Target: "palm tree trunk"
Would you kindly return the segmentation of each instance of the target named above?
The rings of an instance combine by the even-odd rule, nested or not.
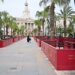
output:
[[[4,24],[4,31],[3,36],[4,34],[3,39],[5,39],[5,38],[6,32],[5,34],[6,30],[5,32],[6,28]]]
[[[42,23],[43,33],[43,37],[44,35],[44,19],[43,17]]]
[[[51,5],[50,10],[51,10],[50,15],[50,20],[51,32],[51,37],[54,37],[55,35],[55,11],[54,13],[55,8],[55,4],[54,1]]]
[[[13,36],[13,29],[11,27],[11,36]]]
[[[54,33],[55,31],[54,35],[56,36],[56,21],[55,19],[54,30],[55,30]]]
[[[8,28],[10,27],[6,26],[6,36],[8,36]]]
[[[38,36],[40,36],[40,27],[38,27]]]
[[[66,19],[64,17],[64,36],[65,38],[67,34],[66,33]]]

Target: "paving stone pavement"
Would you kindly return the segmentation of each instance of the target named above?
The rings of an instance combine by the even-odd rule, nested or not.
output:
[[[12,45],[2,48],[0,48],[0,75],[56,75],[56,74],[53,70],[53,68],[50,68],[50,65],[48,60],[44,54],[41,50],[42,49],[38,47],[36,43],[36,41],[35,43],[32,37],[32,41],[29,43],[27,43],[26,38],[18,42],[12,44]]]
[[[52,65],[48,60],[44,53],[42,52],[40,47],[38,47],[36,43],[33,39],[33,37],[30,43],[27,43],[26,38],[18,42],[12,44],[12,45],[2,48],[0,48],[0,75],[55,75],[59,74],[61,75],[63,75],[61,74],[58,72],[60,71],[56,71]],[[63,74],[64,75],[68,75],[67,74]]]

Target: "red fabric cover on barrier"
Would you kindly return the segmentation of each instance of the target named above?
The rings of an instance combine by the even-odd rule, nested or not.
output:
[[[41,47],[43,51],[46,55],[50,61],[54,66],[56,69],[61,70],[75,70],[75,49],[64,49],[66,48],[62,49],[58,49],[55,47],[43,41],[41,43]]]
[[[37,43],[40,48],[41,46],[41,40],[39,39],[37,39]]]
[[[13,40],[14,39],[10,38],[5,40],[0,40],[0,47],[4,47],[9,45],[14,42],[13,41]]]
[[[7,46],[13,43],[14,42],[18,42],[16,41],[23,39],[21,38],[25,38],[22,36],[15,36],[17,37],[7,39],[5,40],[0,40],[0,48]]]
[[[0,40],[0,48],[3,47],[3,42],[4,41]]]
[[[14,37],[13,40],[13,42],[17,42],[18,41],[18,37]]]
[[[57,69],[62,70],[75,70],[75,50],[58,50],[57,53]]]

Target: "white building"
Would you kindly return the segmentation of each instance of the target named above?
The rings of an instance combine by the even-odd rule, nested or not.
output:
[[[35,27],[34,22],[34,21],[30,16],[30,12],[28,8],[28,5],[27,0],[26,0],[25,5],[25,10],[23,12],[23,16],[20,18],[16,18],[16,23],[17,23],[19,27],[24,26],[25,28],[25,33],[26,35],[31,34],[31,33]]]

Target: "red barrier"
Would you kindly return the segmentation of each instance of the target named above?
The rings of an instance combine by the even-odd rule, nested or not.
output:
[[[24,38],[23,36],[17,36],[13,38],[9,38],[4,40],[0,40],[0,48],[7,46],[13,43],[14,42],[16,42]]]
[[[13,43],[13,39],[11,38],[4,40],[0,40],[0,48],[3,47],[7,46]]]
[[[58,50],[57,53],[57,69],[60,70],[75,70],[75,50]]]
[[[18,36],[18,40],[21,40],[21,36]]]
[[[43,51],[51,62],[52,62],[52,63],[56,68],[57,64],[56,66],[57,61],[57,57],[56,56],[57,52],[55,48],[56,47],[54,47],[43,41],[41,43],[41,47]]]
[[[37,43],[40,48],[41,46],[41,40],[39,39],[37,39]]]
[[[75,70],[75,49],[68,49],[62,48],[64,49],[57,48],[43,41],[41,43],[41,47],[43,51],[46,55],[50,61],[54,66],[56,69],[61,70]]]
[[[13,40],[13,42],[17,42],[18,41],[18,37],[14,37]]]
[[[3,47],[3,42],[4,41],[0,40],[0,48]]]

